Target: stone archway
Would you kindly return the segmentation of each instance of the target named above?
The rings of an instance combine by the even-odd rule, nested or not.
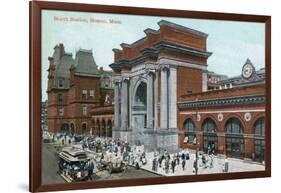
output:
[[[144,130],[146,127],[147,120],[146,122],[147,116],[147,84],[143,81],[142,81],[137,85],[133,98],[132,112],[133,128],[134,142],[136,145],[140,145],[144,143],[143,134]]]
[[[203,123],[202,125],[203,135],[203,150],[206,152],[212,153],[216,153],[218,150],[218,141],[217,130],[217,126],[215,122],[212,118],[206,118]]]
[[[101,131],[101,135],[102,137],[106,137],[106,124],[104,118],[102,121]]]
[[[75,127],[73,123],[71,123],[70,126],[70,134],[73,135],[75,134]]]
[[[60,132],[62,133],[69,134],[70,130],[69,124],[67,123],[63,123],[60,128]]]
[[[86,134],[87,132],[87,123],[82,123],[82,134]]]

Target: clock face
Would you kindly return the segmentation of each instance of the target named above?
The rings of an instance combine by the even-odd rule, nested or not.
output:
[[[251,77],[252,74],[254,69],[253,70],[253,66],[250,64],[245,64],[242,71],[242,74],[244,78],[248,78]]]

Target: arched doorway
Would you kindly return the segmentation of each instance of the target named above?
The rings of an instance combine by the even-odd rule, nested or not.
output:
[[[195,145],[197,144],[197,130],[193,121],[191,121],[193,120],[189,118],[185,120],[184,125],[184,135],[185,133],[184,143],[191,143]]]
[[[97,126],[96,129],[97,135],[99,138],[101,134],[100,129],[100,122],[101,121],[97,120]]]
[[[61,125],[60,132],[65,134],[69,134],[70,130],[69,125],[70,124],[64,123]]]
[[[87,132],[87,123],[83,123],[82,126],[82,134],[86,134]]]
[[[106,136],[106,127],[105,120],[102,120],[102,131],[101,136],[104,137]]]
[[[206,153],[209,150],[214,153],[216,153],[218,149],[218,140],[217,131],[217,127],[215,123],[211,118],[207,118],[203,123],[202,129],[203,131],[203,149]]]
[[[264,160],[265,142],[265,122],[264,117],[262,117],[257,120],[254,125],[254,154],[255,154],[254,158],[259,161],[263,161]]]
[[[73,135],[75,134],[75,128],[73,123],[71,123],[70,128],[70,134]]]
[[[96,135],[96,123],[94,119],[92,122],[92,135],[96,136],[94,135]]]
[[[140,145],[143,144],[143,134],[144,130],[146,127],[147,111],[146,113],[147,105],[147,85],[146,83],[142,81],[137,87],[137,89],[136,89],[133,101],[132,111],[134,134],[134,140],[136,145]]]
[[[226,139],[226,153],[232,157],[234,157],[239,158],[244,156],[244,138],[243,133],[244,133],[242,125],[239,119],[234,117],[232,118],[231,118],[226,122],[225,129],[226,135],[225,133]]]
[[[108,120],[107,125],[107,137],[112,137],[112,121],[110,120]]]

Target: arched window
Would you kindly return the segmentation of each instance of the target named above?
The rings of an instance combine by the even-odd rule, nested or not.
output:
[[[146,83],[142,82],[138,87],[136,91],[135,100],[135,104],[139,106],[145,106],[146,108],[146,97],[147,87]]]
[[[217,129],[215,122],[210,118],[207,118],[203,123],[203,127],[202,125],[203,131],[203,149],[205,152],[212,153],[216,153],[218,148],[218,144]]]
[[[254,129],[255,136],[264,137],[265,135],[265,127],[264,118],[260,118],[255,122]]]
[[[241,123],[239,119],[234,117],[232,118],[231,118],[227,121],[225,126],[226,136],[226,149],[227,155],[238,158],[243,156],[244,154],[244,143],[243,128]]]
[[[214,121],[210,118],[208,118],[204,121],[203,126],[203,132],[206,133],[216,133],[216,125]]]
[[[226,133],[231,134],[243,134],[243,128],[241,123],[239,119],[237,118],[231,118],[227,121],[226,128]]]
[[[184,143],[190,143],[197,144],[197,130],[195,126],[193,121],[190,118],[188,119],[184,122],[184,128],[185,136]]]
[[[255,151],[254,152],[255,154],[253,158],[257,160],[262,161],[264,160],[264,156],[265,142],[265,122],[264,117],[262,117],[257,120],[254,125],[254,147]]]

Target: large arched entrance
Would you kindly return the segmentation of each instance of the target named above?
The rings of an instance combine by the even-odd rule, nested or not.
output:
[[[225,128],[226,135],[225,133],[226,139],[226,153],[232,157],[234,157],[239,158],[244,156],[244,140],[243,133],[244,133],[242,125],[239,119],[232,117],[234,118],[230,118],[226,123]]]
[[[255,122],[254,127],[254,154],[255,154],[254,158],[259,161],[263,161],[264,160],[265,142],[265,124],[264,117],[262,118],[260,118]]]
[[[202,129],[203,131],[203,150],[206,152],[208,152],[208,150],[214,153],[216,153],[218,149],[218,140],[217,131],[217,127],[215,123],[211,118],[207,118],[203,123]]]
[[[143,144],[143,134],[144,130],[146,127],[147,111],[146,113],[147,105],[147,85],[145,82],[141,82],[138,86],[135,92],[132,109],[133,126],[134,140],[136,145],[140,145]]]

